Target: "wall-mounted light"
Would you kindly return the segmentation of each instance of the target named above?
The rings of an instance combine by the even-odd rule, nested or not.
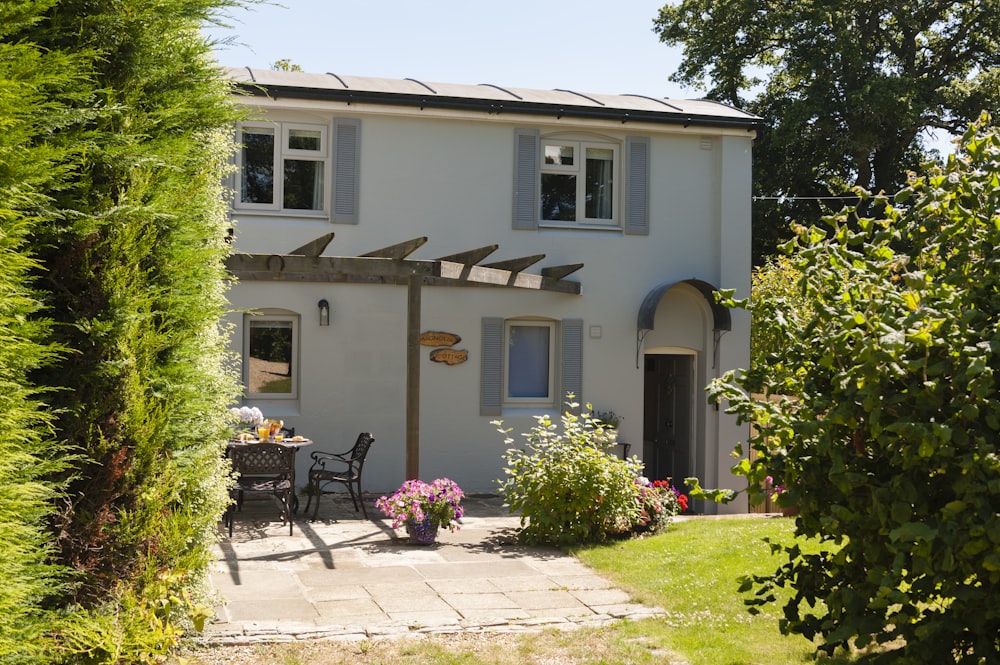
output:
[[[318,302],[319,314],[319,326],[329,326],[330,318],[330,307],[328,302],[326,299],[322,299]]]

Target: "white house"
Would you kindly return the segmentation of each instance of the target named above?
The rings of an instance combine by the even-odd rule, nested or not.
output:
[[[707,400],[704,388],[714,376],[749,364],[749,316],[714,304],[713,289],[733,288],[746,297],[750,281],[751,150],[759,118],[713,102],[386,79],[234,68],[229,71],[255,115],[237,129],[240,150],[234,182],[232,270],[239,280],[231,290],[235,349],[242,358],[247,402],[315,440],[315,449],[337,452],[348,449],[360,431],[372,431],[376,439],[365,468],[365,491],[388,492],[408,476],[452,478],[468,492],[491,492],[502,473],[504,444],[491,421],[500,418],[517,433],[528,431],[536,414],[565,412],[566,394],[622,417],[618,438],[645,462],[649,478],[698,476],[706,487],[736,487],[730,451],[747,432]],[[309,455],[299,454],[299,476],[304,479]],[[720,510],[746,511],[745,503]]]

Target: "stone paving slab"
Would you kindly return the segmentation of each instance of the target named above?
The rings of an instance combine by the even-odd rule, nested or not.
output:
[[[203,641],[216,645],[304,639],[349,640],[412,636],[432,632],[480,631],[513,632],[607,624],[618,619],[663,616],[664,610],[631,602],[630,596],[574,558],[554,548],[526,547],[515,540],[518,517],[508,515],[496,497],[474,497],[465,499],[466,515],[458,532],[440,531],[437,543],[428,547],[411,544],[403,532],[393,530],[389,521],[377,517],[372,497],[367,497],[370,520],[354,512],[348,497],[324,497],[319,519],[312,523],[301,513],[294,518],[293,533],[273,516],[273,505],[248,499],[235,519],[233,539],[222,535],[209,578],[219,599],[215,619],[207,625]]]

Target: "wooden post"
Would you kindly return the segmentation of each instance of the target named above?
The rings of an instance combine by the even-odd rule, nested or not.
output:
[[[421,322],[421,289],[423,282],[423,276],[411,274],[408,280],[407,297],[406,412],[406,442],[405,467],[407,479],[419,479],[419,426],[420,404],[420,345],[419,341]]]

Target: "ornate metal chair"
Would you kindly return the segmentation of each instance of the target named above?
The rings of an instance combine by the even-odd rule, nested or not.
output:
[[[290,536],[292,532],[291,510],[292,506],[295,449],[274,443],[262,443],[231,448],[229,452],[233,468],[239,474],[230,494],[233,501],[227,510],[226,519],[230,537],[232,537],[234,512],[242,503],[244,493],[265,493],[274,495],[280,500],[282,507],[281,518],[288,523]]]
[[[321,495],[335,492],[325,489],[331,484],[342,484],[346,486],[356,511],[361,510],[367,520],[367,514],[362,495],[362,471],[366,457],[375,437],[369,432],[362,432],[351,450],[341,453],[326,453],[318,450],[311,453],[313,461],[308,473],[308,492],[309,496],[306,507],[307,512],[315,494],[316,504],[313,509],[312,519],[316,520]]]

